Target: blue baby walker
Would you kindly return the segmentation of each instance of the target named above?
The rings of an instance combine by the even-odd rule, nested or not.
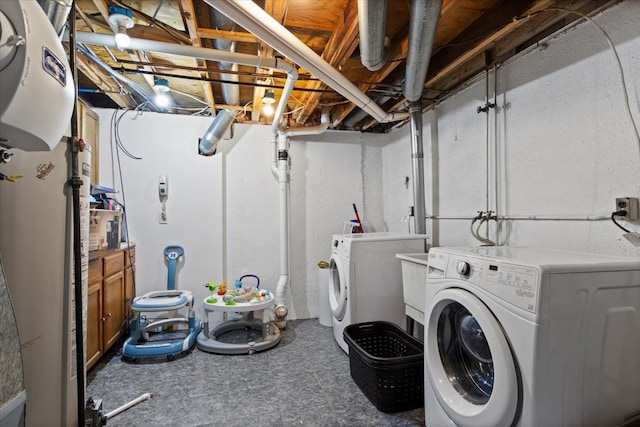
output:
[[[190,352],[196,344],[196,338],[201,329],[201,322],[195,317],[194,306],[194,297],[190,291],[176,289],[175,282],[176,268],[178,262],[184,254],[184,250],[181,246],[171,245],[164,248],[164,256],[168,263],[168,271],[167,290],[150,292],[134,299],[131,308],[136,317],[131,321],[131,336],[124,342],[122,350],[122,359],[129,362],[134,362],[162,358],[173,360]]]

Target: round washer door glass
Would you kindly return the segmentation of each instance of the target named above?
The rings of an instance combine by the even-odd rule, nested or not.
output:
[[[436,294],[427,310],[427,318],[425,369],[428,374],[430,384],[442,408],[456,425],[461,427],[481,425],[510,425],[514,420],[518,399],[518,389],[515,363],[508,343],[498,322],[491,312],[479,299],[469,292],[456,288],[448,288]]]
[[[347,301],[347,281],[344,270],[343,263],[339,260],[338,256],[334,254],[330,260],[330,272],[329,295],[329,301],[332,314],[339,321],[343,319],[346,311]]]

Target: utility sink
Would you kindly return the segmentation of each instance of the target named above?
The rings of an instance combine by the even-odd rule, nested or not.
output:
[[[428,253],[417,253],[413,254],[396,254],[396,258],[401,259],[402,280],[406,315],[418,322],[424,326],[425,298],[425,292],[427,269]]]

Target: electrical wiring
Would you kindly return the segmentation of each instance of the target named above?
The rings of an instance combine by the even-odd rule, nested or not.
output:
[[[623,217],[627,215],[626,211],[623,210],[621,211],[612,212],[611,217],[612,222],[618,227],[627,233],[631,233],[629,232],[631,231],[624,227],[616,221],[615,216],[619,216]]]
[[[561,8],[547,8],[540,11],[518,18],[516,20],[525,19],[543,12],[552,11],[557,11],[575,14],[581,17],[595,26],[603,35],[611,49],[615,57],[617,66],[619,70],[626,110],[631,122],[635,135],[639,151],[640,149],[640,130],[632,111],[628,91],[625,74],[618,51],[609,35],[604,28],[589,16],[581,12],[573,10]]]
[[[134,155],[129,152],[124,146],[120,137],[119,129],[120,125],[120,122],[126,113],[133,110],[125,110],[118,118],[117,114],[119,110],[115,110],[112,116],[111,121],[111,134],[112,144],[115,140],[116,148],[121,150],[130,158],[136,160],[140,160],[143,158]],[[115,153],[119,154],[118,149]]]

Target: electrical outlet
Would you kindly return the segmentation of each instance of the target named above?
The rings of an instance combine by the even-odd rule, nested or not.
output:
[[[628,221],[633,221],[638,220],[638,198],[628,197],[622,197],[620,198],[616,198],[616,211],[625,210],[627,213],[623,218]]]

